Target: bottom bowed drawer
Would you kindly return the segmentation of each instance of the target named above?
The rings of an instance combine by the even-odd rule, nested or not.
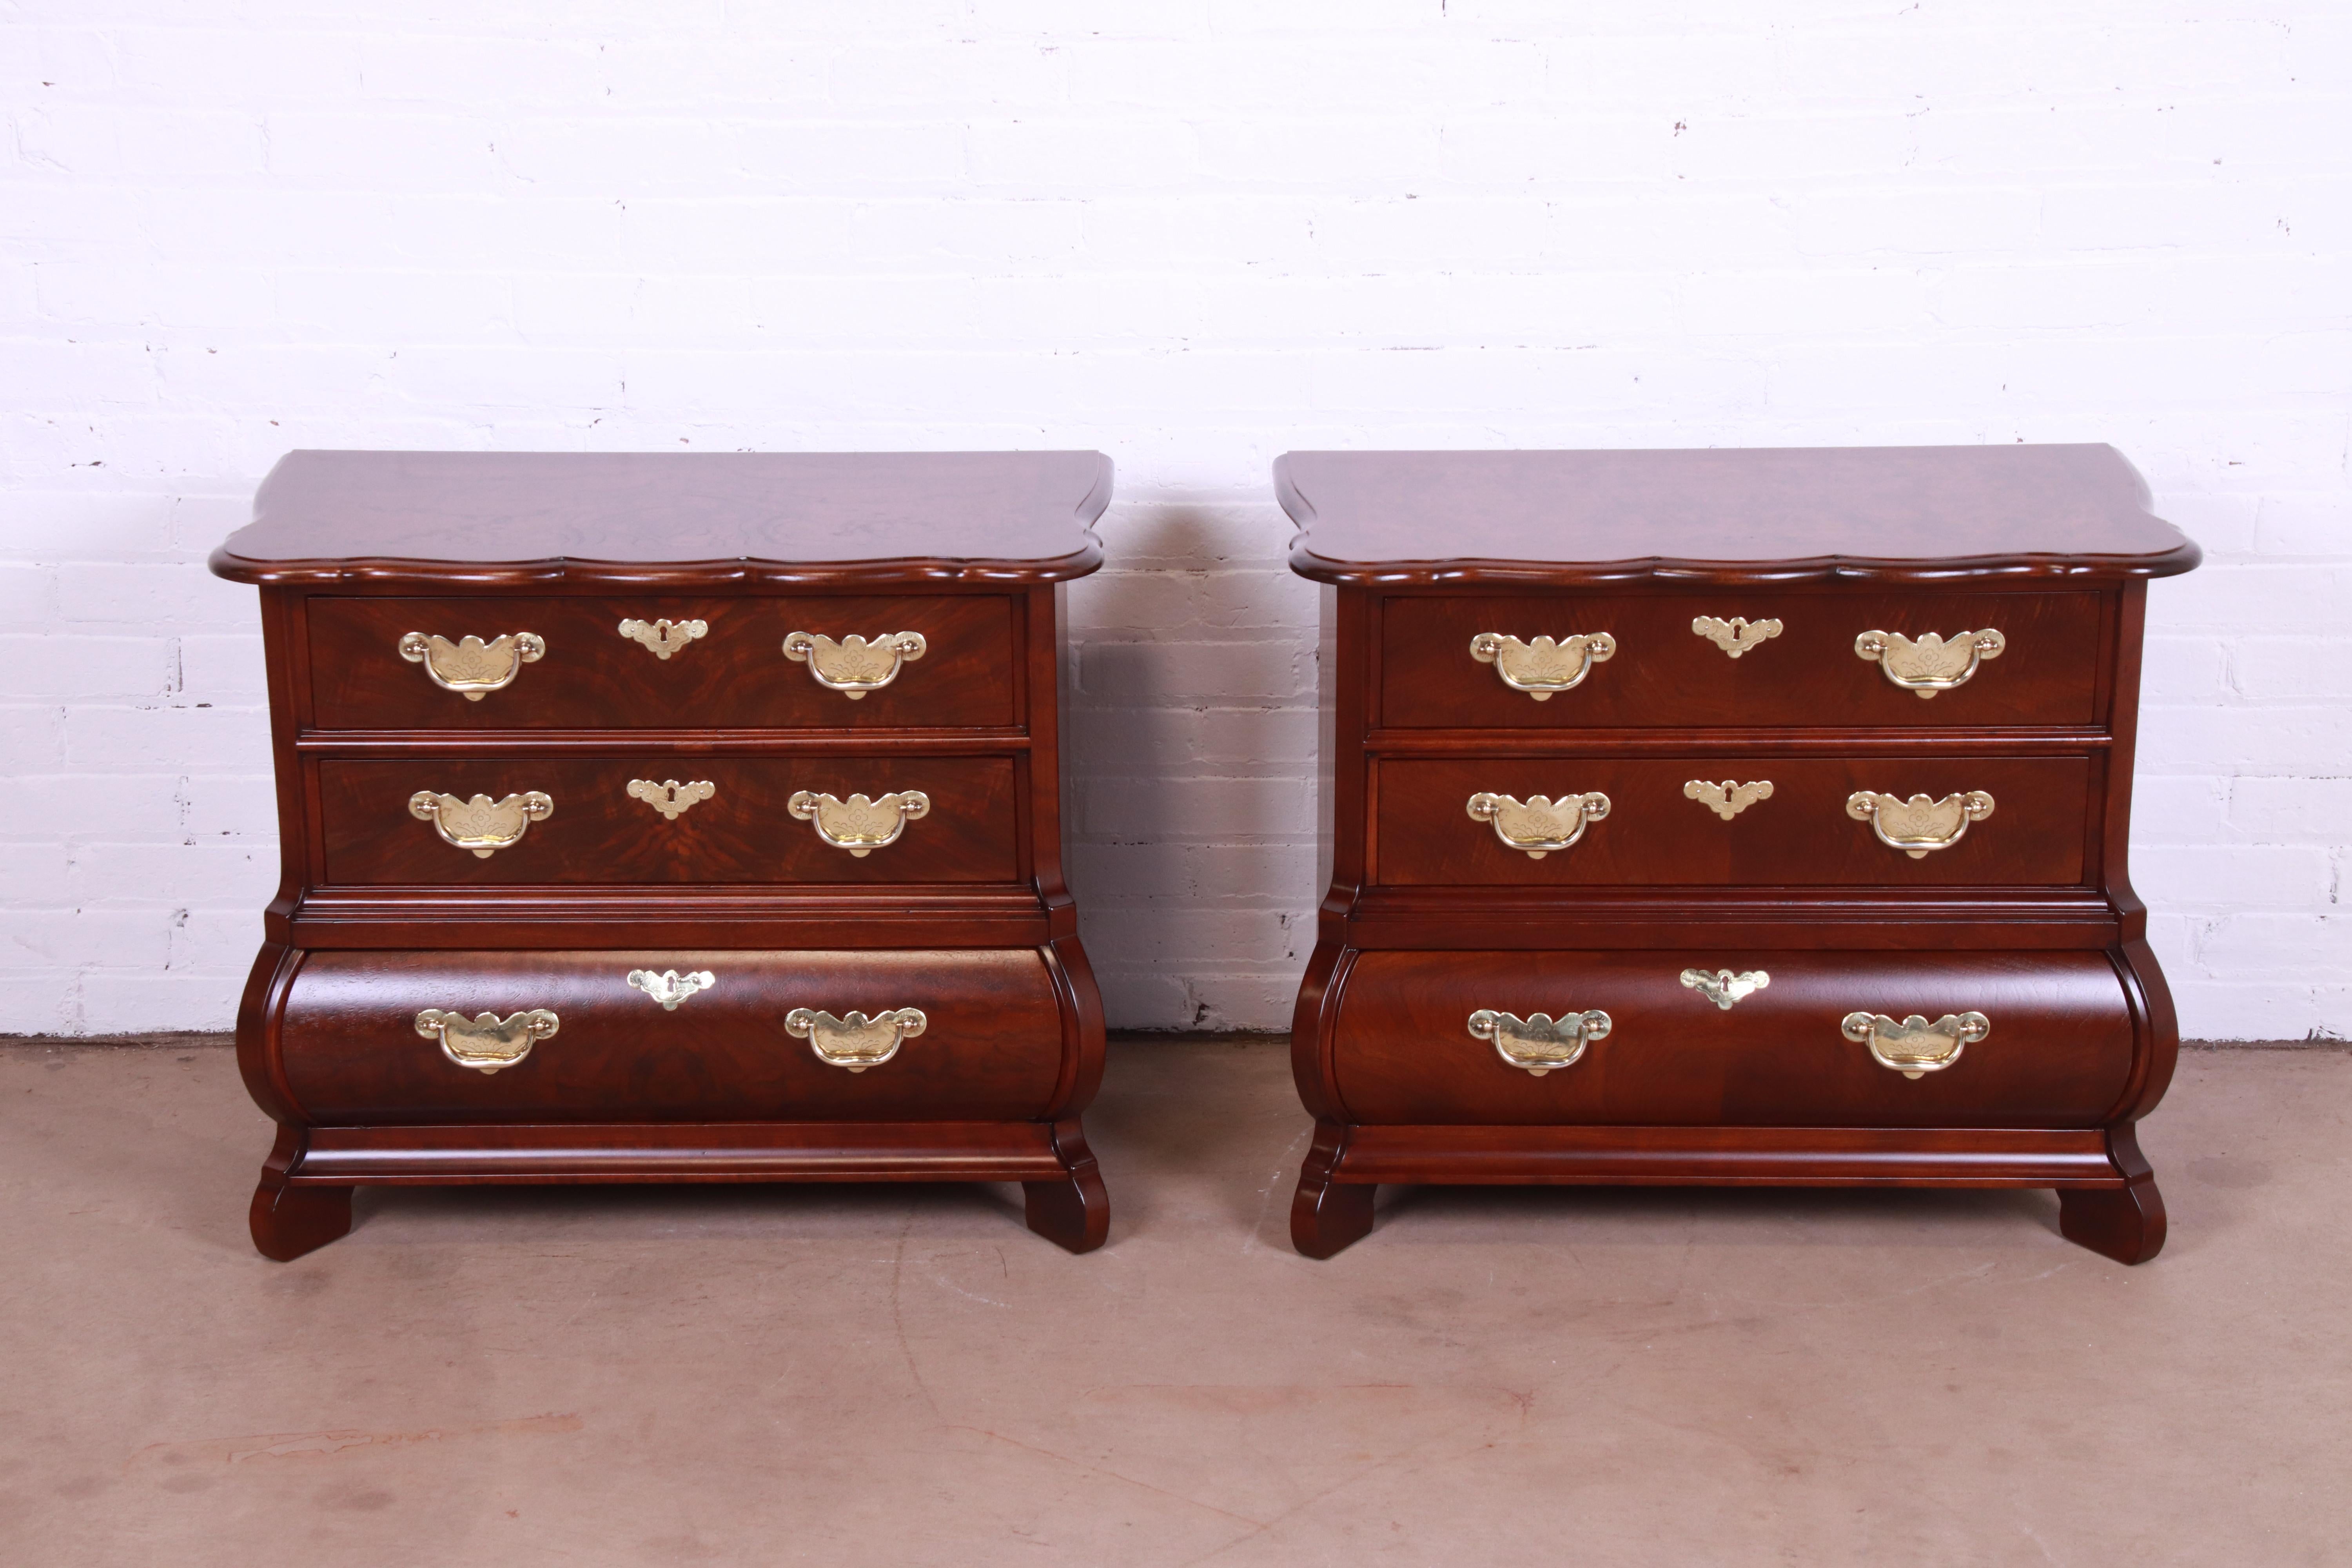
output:
[[[2103,953],[1717,952],[1469,952],[1377,951],[1360,953],[1344,975],[1327,1071],[1349,1121],[1369,1124],[1500,1124],[2002,1127],[2090,1127],[2113,1117],[2134,1074],[2134,1032],[2129,1002],[2116,970]]]
[[[274,1045],[289,1097],[313,1124],[677,1121],[986,1121],[1038,1119],[1056,1104],[1065,1068],[1062,1018],[1053,976],[1036,950],[906,952],[562,952],[520,953],[320,952],[308,955],[289,985]]]

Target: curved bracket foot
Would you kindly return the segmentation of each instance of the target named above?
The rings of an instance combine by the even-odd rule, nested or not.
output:
[[[352,1187],[348,1185],[291,1185],[289,1180],[307,1151],[307,1131],[281,1124],[249,1206],[249,1230],[257,1251],[275,1261],[289,1261],[344,1236],[351,1228]]]
[[[2160,1250],[2168,1232],[2165,1205],[2151,1176],[2143,1174],[2121,1188],[2060,1189],[2060,1230],[2065,1239],[2128,1265],[2147,1261]]]
[[[1291,1235],[1295,1248],[1305,1257],[1327,1259],[1368,1234],[1372,1225],[1375,1184],[1340,1183],[1336,1177],[1345,1141],[1345,1128],[1330,1123],[1318,1124],[1317,1139],[1303,1164],[1291,1211]]]
[[[256,1247],[266,1257],[284,1263],[341,1237],[352,1227],[352,1186],[288,1186],[266,1174],[253,1196],[249,1213],[250,1230]]]
[[[1084,1254],[1103,1245],[1108,1235],[1108,1194],[1095,1160],[1076,1121],[1056,1124],[1055,1134],[1055,1148],[1068,1173],[1066,1179],[1024,1182],[1026,1224],[1033,1231],[1073,1253]]]
[[[2061,1189],[2060,1231],[2068,1240],[2128,1265],[2151,1259],[2160,1249],[2167,1235],[2167,1213],[2147,1161],[2138,1149],[2133,1126],[2127,1122],[2107,1130],[2108,1155],[2125,1184],[2119,1188]]]

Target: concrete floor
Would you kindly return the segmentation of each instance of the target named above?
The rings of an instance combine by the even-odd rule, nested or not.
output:
[[[291,1266],[266,1263],[247,1244],[244,1205],[268,1137],[224,1048],[0,1048],[0,1559],[26,1565],[776,1563],[1219,1565],[1504,1563],[2344,1563],[2352,1553],[2345,1220],[2352,1057],[2334,1050],[2193,1051],[2144,1140],[2172,1208],[2167,1252],[2129,1270],[2062,1242],[2052,1194],[1406,1190],[1366,1242],[1321,1265],[1289,1251],[1285,1217],[1304,1129],[1278,1047],[1205,1043],[1120,1046],[1090,1124],[1115,1203],[1111,1245],[1073,1258],[1019,1227],[1014,1189],[859,1187],[363,1192],[351,1237]]]

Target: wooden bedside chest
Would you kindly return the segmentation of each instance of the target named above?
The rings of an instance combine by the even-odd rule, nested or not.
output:
[[[2190,570],[2198,548],[2146,510],[2146,486],[2112,447],[2020,446],[1874,449],[1290,454],[1275,466],[1280,499],[1298,528],[1292,569],[1323,584],[1327,895],[1294,1023],[1294,1074],[1318,1130],[1292,1209],[1297,1247],[1325,1258],[1367,1233],[1381,1182],[2054,1186],[2066,1237],[2127,1263],[2158,1251],[2165,1211],[2131,1125],[2159,1100],[2174,1067],[2178,1026],[2125,869],[2147,578]]]
[[[1060,869],[1059,585],[1096,569],[1112,466],[1101,454],[629,455],[296,452],[279,462],[257,493],[254,521],[214,553],[214,572],[262,588],[284,874],[238,1017],[238,1058],[248,1090],[281,1128],[250,1208],[256,1246],[288,1259],[344,1234],[354,1184],[826,1180],[1020,1181],[1031,1228],[1076,1252],[1105,1240],[1106,1195],[1078,1123],[1102,1070],[1103,1015]]]

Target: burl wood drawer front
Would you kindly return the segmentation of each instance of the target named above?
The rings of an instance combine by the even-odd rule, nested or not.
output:
[[[1015,723],[1012,600],[1002,595],[911,596],[451,598],[317,597],[307,601],[313,721],[319,728],[470,731],[552,728],[669,728],[866,729],[1005,726]],[[891,666],[887,652],[877,652],[861,676],[838,647],[852,636],[876,643],[902,632],[921,637],[921,651]],[[852,696],[819,684],[816,673],[888,681]],[[797,661],[784,648],[793,632],[828,638],[836,647],[805,647]],[[410,634],[440,638],[456,650],[411,647],[413,661],[402,649]],[[437,684],[436,673],[472,685],[471,692]],[[497,643],[528,635],[537,646]],[[481,638],[483,649],[464,648],[466,637]]]
[[[1391,596],[1381,605],[1380,723],[1393,727],[1517,728],[1817,725],[1826,723],[1896,727],[1983,726],[2085,726],[2095,722],[2103,595],[2087,592],[2017,594],[1721,592],[1684,595]],[[1996,630],[2004,645],[1958,685],[1927,699],[1887,679],[1887,662],[1859,658],[1855,641],[1868,632],[1949,638]],[[1489,633],[1522,641],[1607,634],[1614,644],[1607,658],[1583,666],[1580,653],[1553,669],[1550,680],[1582,679],[1541,700],[1505,684],[1504,673],[1528,671],[1506,647],[1489,663],[1473,655],[1473,640]],[[1740,650],[1735,658],[1720,642],[1692,629],[1703,617]],[[1910,668],[1897,648],[1893,668]]]
[[[1672,885],[1821,886],[2082,886],[2092,766],[2087,757],[1889,759],[1698,755],[1680,758],[1508,758],[1377,762],[1372,870],[1376,883],[1544,887]],[[1537,857],[1503,842],[1497,826],[1521,841],[1559,842],[1565,833],[1544,838],[1498,799],[1487,821],[1469,815],[1474,795],[1519,802],[1605,796],[1607,815],[1583,821],[1574,843]],[[1945,847],[1912,852],[1883,843],[1870,819],[1850,815],[1849,801],[1859,792],[1933,802],[1923,833]],[[1990,798],[1990,813],[1970,819],[1971,795]],[[1769,796],[1738,788],[1769,783]]]
[[[1006,757],[751,758],[656,754],[582,758],[323,760],[317,764],[318,800],[325,852],[321,880],[327,885],[932,883],[1017,881],[1014,763]],[[895,840],[855,852],[819,837],[824,825],[847,841],[844,817],[862,794],[871,808],[846,825],[875,837],[897,828]],[[420,815],[419,794],[456,801],[435,818]],[[504,842],[482,851],[445,841],[443,826],[458,837]],[[832,801],[801,799],[806,819],[793,814],[796,797],[829,795]],[[546,803],[543,816],[527,816],[534,795]]]
[[[1063,1065],[1061,1022],[1051,978],[1038,952],[1026,949],[920,952],[565,952],[515,953],[330,952],[310,955],[290,987],[280,1037],[287,1083],[308,1118],[330,1125],[488,1121],[1024,1120],[1050,1110]],[[835,1065],[815,1047],[880,1054],[896,1042],[896,1052],[871,1065]],[[843,1034],[852,1013],[866,1016],[866,1037]]]
[[[1361,954],[1347,976],[1338,1020],[1333,1074],[1349,1120],[1366,1123],[1958,1127],[2083,1127],[2096,1125],[2117,1105],[2132,1069],[2133,1039],[2126,993],[2105,955],[2090,952],[2028,954],[1719,952],[1457,953],[1377,952]],[[1533,1016],[1583,1020],[1589,1038],[1572,1061],[1538,1074],[1504,1059],[1491,1016],[1482,1038],[1471,1032],[1473,1014],[1507,1015],[1502,1043],[1525,1057]],[[1762,984],[1724,1008],[1681,980],[1685,970],[1714,979],[1723,970]],[[1958,1045],[1955,1058],[1911,1077],[1874,1057],[1872,1041],[1899,1063]],[[1927,1026],[1905,1045],[1896,1036],[1912,1017]],[[1534,1047],[1565,1056],[1574,1044]]]

